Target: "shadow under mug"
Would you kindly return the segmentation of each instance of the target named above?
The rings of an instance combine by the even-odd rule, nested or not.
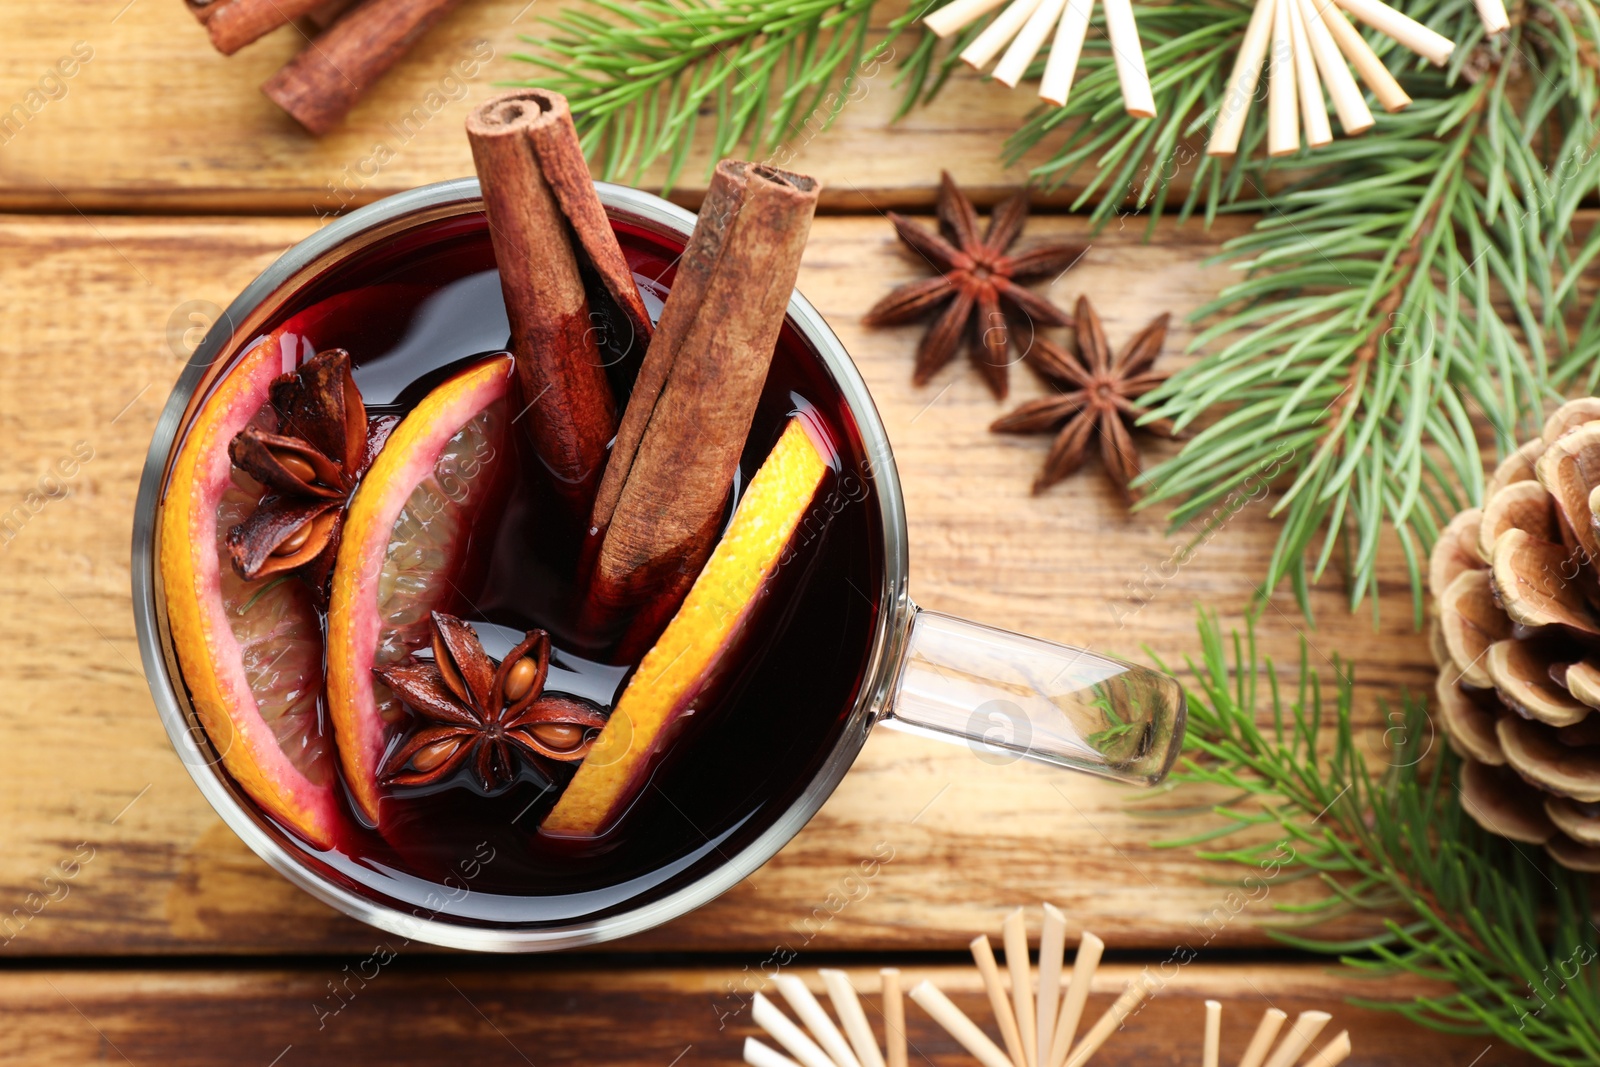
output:
[[[852,706],[788,804],[756,816],[763,824],[744,833],[737,852],[702,856],[665,895],[568,922],[503,924],[452,913],[450,899],[423,910],[363,889],[314,861],[302,844],[263,815],[220,766],[188,701],[166,633],[155,555],[158,506],[180,430],[241,344],[263,332],[295,295],[364,249],[423,227],[482,213],[478,182],[463,178],[397,194],[334,221],[286,252],[239,296],[208,332],[175,386],[156,428],[142,476],[133,527],[132,586],[138,638],[149,687],[172,742],[207,800],[244,843],[297,886],[353,918],[414,941],[484,951],[543,951],[594,943],[642,932],[705,904],[737,884],[778,852],[822,805],[848,770],[874,724],[970,745],[976,757],[992,763],[1024,758],[1142,786],[1163,779],[1181,749],[1186,708],[1182,688],[1165,675],[1097,654],[918,608],[907,595],[907,538],[900,487],[885,429],[854,363],[816,310],[796,292],[788,307],[789,324],[813,350],[851,414],[872,467],[869,501],[877,510],[881,582],[871,640]],[[693,214],[651,194],[597,182],[602,201],[613,220],[682,246],[694,226]]]

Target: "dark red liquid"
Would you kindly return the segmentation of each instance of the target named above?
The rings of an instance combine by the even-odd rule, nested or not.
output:
[[[690,717],[672,749],[617,827],[593,842],[553,841],[536,830],[559,790],[531,769],[507,790],[486,796],[457,779],[448,788],[392,793],[383,800],[382,835],[360,823],[348,806],[339,848],[317,853],[286,832],[281,837],[331,877],[407,910],[473,922],[535,926],[599,918],[661,897],[726,863],[793,803],[836,744],[863,680],[880,608],[882,527],[857,426],[822,361],[794,329],[786,325],[742,459],[734,496],[743,489],[797,410],[813,410],[832,437],[834,467],[797,535],[798,553],[778,574],[713,701]],[[509,331],[489,240],[480,215],[420,227],[374,248],[307,288],[282,319],[336,296],[335,311],[307,331],[302,356],[333,346],[349,349],[370,415],[403,415],[450,373],[508,345]],[[461,601],[445,608],[475,624],[490,655],[500,657],[531,627],[548,629],[556,644],[547,691],[575,694],[609,711],[624,690],[632,665],[606,665],[579,656],[574,631],[575,575],[584,532],[559,505],[519,428],[512,428],[516,462],[473,530],[469,564],[460,577]],[[619,237],[653,316],[671,285],[678,246],[648,232],[618,227]],[[613,337],[611,375],[619,399],[626,396],[644,346]],[[513,393],[513,413],[528,402]]]

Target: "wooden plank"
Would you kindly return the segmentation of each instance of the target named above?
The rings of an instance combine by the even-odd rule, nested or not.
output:
[[[0,976],[0,1006],[9,1021],[0,1032],[0,1052],[8,1061],[53,1067],[122,1062],[176,1066],[222,1062],[296,1065],[485,1063],[600,1064],[643,1067],[739,1062],[745,1037],[763,1035],[750,1023],[749,998],[762,984],[738,968],[684,970],[467,968],[461,965],[414,967],[400,949],[379,942],[346,959],[321,961],[290,970],[165,971],[135,970],[9,971]],[[1263,1010],[1274,1005],[1294,1016],[1302,1010],[1326,1010],[1333,1015],[1316,1048],[1348,1028],[1358,1062],[1369,1067],[1408,1067],[1419,1062],[1467,1067],[1492,1048],[1496,1065],[1532,1063],[1484,1037],[1434,1035],[1392,1014],[1357,1009],[1342,1003],[1353,987],[1309,965],[1221,966],[1196,963],[1171,969],[1171,976],[1092,1061],[1102,1066],[1198,1062],[1204,998],[1223,1001],[1222,1062],[1237,1062]],[[973,967],[903,968],[905,986],[930,979],[980,1024],[996,1034]],[[974,1062],[919,1008],[907,1001],[907,1031],[913,1062],[955,1066]],[[1100,969],[1085,1014],[1085,1028],[1144,967],[1112,964]],[[847,967],[877,1036],[883,1035],[875,968]],[[1384,985],[1384,993],[1401,997],[1422,987],[1409,982]],[[802,973],[815,993],[822,987],[810,969]]]
[[[435,29],[357,106],[342,129],[320,140],[310,137],[259,92],[258,86],[304,44],[298,30],[286,27],[229,58],[216,54],[181,0],[24,0],[0,5],[0,38],[10,59],[0,70],[0,113],[22,102],[23,115],[0,132],[0,210],[130,210],[325,214],[424,183],[473,173],[462,123],[471,106],[500,90],[497,83],[534,76],[535,67],[508,58],[529,48],[518,35],[537,33],[539,18],[572,1],[485,0],[462,5]],[[961,68],[937,104],[890,123],[900,98],[892,61],[862,83],[828,132],[816,134],[824,116],[800,116],[788,165],[824,179],[829,189],[824,206],[867,209],[931,203],[940,167],[951,167],[985,199],[1023,174],[999,167],[1000,145],[1036,103],[1032,92],[1012,91]],[[708,176],[711,124],[701,122],[678,195],[696,204]],[[66,81],[55,78],[56,61],[73,58],[74,46],[91,57]],[[879,28],[904,7],[896,2],[877,15]],[[664,172],[658,167],[645,184],[658,186]]]
[[[151,428],[187,352],[178,342],[188,310],[222,304],[314,223],[304,219],[161,220],[9,217],[0,219],[0,277],[13,313],[0,339],[0,512],[23,520],[0,536],[0,644],[8,650],[10,714],[0,717],[0,913],[34,905],[53,870],[86,848],[93,858],[5,947],[12,954],[160,952],[316,952],[367,945],[372,934],[300,894],[249,854],[209,810],[177,761],[151,707],[134,646],[127,561],[131,504]],[[816,820],[781,855],[721,901],[623,947],[765,950],[781,939],[815,950],[960,947],[1016,904],[1051,899],[1120,949],[1200,938],[1209,945],[1262,945],[1266,901],[1233,910],[1216,868],[1148,845],[1166,831],[1129,815],[1130,790],[1022,763],[993,767],[963,749],[881,731]],[[908,384],[917,328],[869,331],[859,315],[887,288],[922,272],[879,217],[818,219],[800,282],[855,356],[882,410],[903,476],[910,521],[913,597],[928,607],[1137,658],[1146,643],[1173,662],[1195,649],[1195,602],[1238,620],[1277,533],[1264,504],[1246,506],[1173,574],[1167,564],[1193,531],[1170,538],[1158,513],[1127,514],[1095,468],[1036,499],[1027,491],[1048,439],[994,437],[985,427],[1004,408],[963,365],[921,390]],[[1161,309],[1181,315],[1213,294],[1229,272],[1200,262],[1247,220],[1233,220],[1212,234],[1163,226],[1149,246],[1132,229],[1098,236],[1081,264],[1049,289],[1059,304],[1090,292],[1118,344]],[[1381,626],[1347,612],[1335,586],[1314,594],[1322,629],[1309,632],[1286,597],[1276,601],[1261,626],[1265,649],[1291,665],[1304,635],[1319,666],[1337,650],[1354,659],[1362,682],[1360,708],[1376,742],[1383,728],[1376,697],[1431,689],[1432,671],[1422,638],[1412,632],[1397,552],[1380,565],[1386,607]],[[881,841],[895,852],[865,891],[845,880]],[[1038,218],[1032,236],[1083,233],[1081,219]],[[1013,401],[1040,394],[1042,385],[1022,369],[1013,373]],[[1179,319],[1170,349],[1180,351],[1189,332]],[[52,470],[85,452],[70,478]],[[1296,899],[1284,886],[1270,900]]]

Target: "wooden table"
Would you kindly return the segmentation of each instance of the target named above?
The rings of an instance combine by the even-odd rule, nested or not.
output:
[[[1089,1010],[1098,1012],[1130,974],[1186,943],[1205,944],[1099,1062],[1193,1063],[1204,997],[1228,1002],[1223,1055],[1236,1057],[1262,1008],[1328,1007],[1355,1034],[1360,1064],[1516,1062],[1485,1039],[1441,1037],[1341,1003],[1347,995],[1410,995],[1415,984],[1359,985],[1314,960],[1270,948],[1264,904],[1217,923],[1224,871],[1148,843],[1158,832],[1128,814],[1129,791],[1029,765],[988,766],[962,749],[879,732],[828,805],[778,858],[716,903],[646,935],[581,954],[507,960],[406,949],[363,986],[345,978],[390,938],[331,912],[272,873],[223,826],[188,779],[155,716],[138,661],[128,594],[132,497],[154,421],[201,325],[274,258],[339,208],[472,170],[461,123],[470,106],[523,69],[507,58],[542,9],[522,0],[484,0],[461,7],[361,104],[338,134],[312,141],[255,89],[297,46],[283,31],[227,61],[213,53],[178,0],[15,0],[0,7],[0,112],[44,85],[44,103],[0,137],[0,420],[6,445],[0,452],[0,631],[8,706],[0,718],[0,923],[5,932],[0,982],[0,1058],[36,1064],[343,1063],[734,1063],[750,1024],[747,996],[775,948],[799,950],[797,973],[831,960],[859,970],[865,989],[880,962],[937,976],[969,1011],[981,1005],[963,946],[1014,907],[1050,899],[1112,946]],[[865,331],[859,316],[888,287],[918,274],[881,214],[888,207],[927,211],[941,165],[988,202],[1021,175],[998,168],[997,146],[1028,108],[1025,96],[962,76],[936,105],[890,126],[894,95],[886,85],[846,108],[835,128],[801,147],[793,165],[829,183],[799,282],[857,359],[883,412],[905,481],[915,596],[923,605],[1136,657],[1147,644],[1171,661],[1195,650],[1195,603],[1238,621],[1276,534],[1265,505],[1246,507],[1166,584],[1145,581],[1177,544],[1155,512],[1129,516],[1094,470],[1036,499],[1027,492],[1047,439],[996,439],[984,429],[1000,409],[969,369],[951,369],[923,390],[908,384],[915,329]],[[1181,316],[1215,293],[1229,272],[1202,261],[1248,219],[1210,230],[1111,226],[1049,294],[1060,304],[1090,293],[1118,341],[1163,309],[1178,314],[1172,352],[1188,340]],[[1413,632],[1398,554],[1382,564],[1382,624],[1347,613],[1336,585],[1316,591],[1317,630],[1279,597],[1261,627],[1267,649],[1288,664],[1305,638],[1318,661],[1339,651],[1360,666],[1360,715],[1376,728],[1379,697],[1432,688],[1425,642]],[[962,1063],[952,1043],[913,1008],[913,1042],[931,1062]],[[864,888],[843,891],[845,875],[882,843],[893,856]],[[1036,219],[1032,235],[1087,233],[1083,220],[1059,212]],[[704,186],[704,144],[674,197],[693,206]],[[77,44],[91,55],[66,82],[40,82]],[[446,81],[453,63],[491,48],[496,56],[471,78]],[[66,480],[48,474],[58,457],[92,455]],[[318,1013],[333,987],[357,990],[336,1015]],[[1039,381],[1016,373],[1014,395],[1037,396]]]

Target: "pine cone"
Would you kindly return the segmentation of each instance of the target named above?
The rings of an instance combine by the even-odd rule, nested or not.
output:
[[[1433,654],[1441,669],[1437,690],[1441,729],[1464,762],[1458,786],[1465,811],[1487,830],[1515,841],[1544,846],[1559,864],[1575,870],[1600,873],[1600,530],[1600,398],[1585,398],[1564,404],[1548,419],[1541,437],[1525,443],[1498,466],[1485,490],[1485,504],[1458,514],[1440,534],[1430,559],[1429,584],[1435,603]]]

